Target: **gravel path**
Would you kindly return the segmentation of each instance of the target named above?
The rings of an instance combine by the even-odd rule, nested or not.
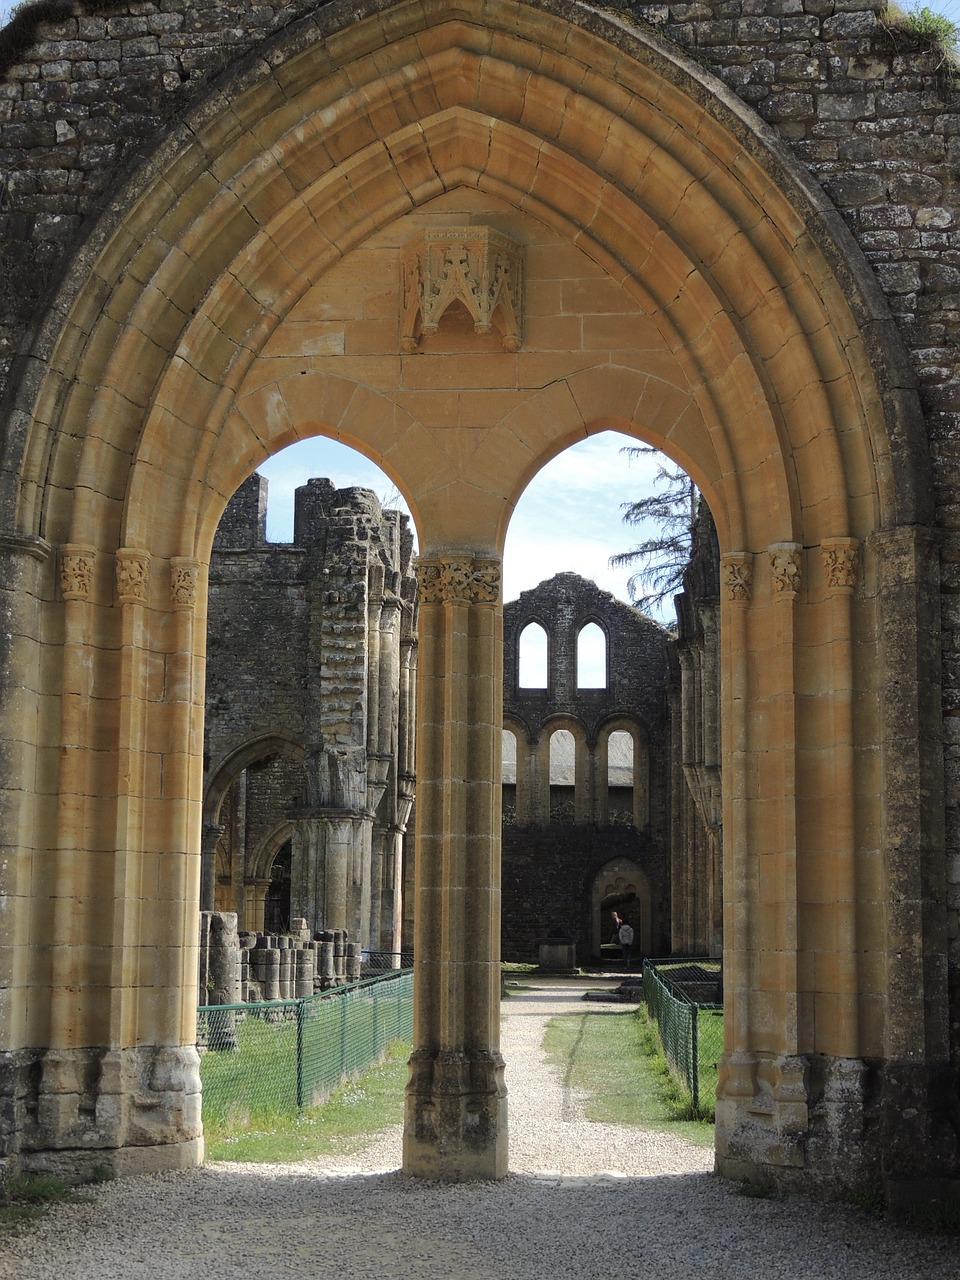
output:
[[[669,1280],[956,1280],[960,1255],[957,1239],[924,1237],[886,1226],[857,1211],[795,1197],[778,1200],[750,1199],[711,1174],[712,1154],[679,1138],[586,1122],[569,1090],[546,1065],[540,1047],[546,1017],[565,1012],[603,1011],[604,1005],[584,1006],[575,987],[549,987],[506,1002],[503,1038],[510,1094],[511,1175],[502,1182],[448,1186],[400,1176],[400,1131],[383,1133],[360,1158],[275,1166],[212,1164],[188,1173],[127,1180],[96,1188],[89,1203],[61,1206],[22,1236],[0,1240],[0,1280],[250,1280],[278,1276],[367,1280]]]

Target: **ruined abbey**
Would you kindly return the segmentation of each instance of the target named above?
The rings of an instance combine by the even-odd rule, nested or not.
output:
[[[960,73],[950,55],[873,0],[713,0],[597,8],[580,0],[296,0],[283,7],[237,0],[40,0],[0,31],[0,550],[2,778],[0,782],[0,1157],[8,1168],[129,1173],[194,1166],[203,1156],[196,1026],[199,903],[219,900],[247,913],[277,902],[265,866],[289,842],[291,900],[338,912],[383,942],[410,900],[416,995],[402,1162],[408,1175],[463,1180],[503,1177],[509,1167],[508,1106],[499,1036],[499,962],[525,814],[637,833],[589,875],[584,850],[578,936],[592,938],[592,894],[632,883],[650,943],[723,945],[725,1047],[719,1070],[715,1161],[719,1174],[824,1192],[881,1190],[891,1206],[960,1195],[960,869],[958,569],[960,562]],[[572,616],[580,588],[560,574],[535,601],[502,605],[501,555],[512,512],[529,479],[572,442],[607,429],[658,446],[694,478],[713,516],[712,549],[692,565],[667,709],[627,705],[609,718],[569,709],[576,625],[605,626],[604,601]],[[356,495],[338,515],[322,485],[310,493],[303,540],[282,561],[299,636],[299,726],[234,725],[204,757],[204,697],[217,697],[207,610],[230,605],[230,549],[216,532],[229,500],[270,454],[316,434],[343,440],[380,465],[407,500],[420,551]],[[505,636],[524,614],[553,635],[546,685],[515,683]],[[312,545],[350,541],[354,569],[319,594],[303,588]],[[294,798],[281,825],[258,824],[257,805],[271,786]],[[338,634],[366,629],[326,695]],[[657,662],[641,627],[623,661]],[[504,728],[514,740],[508,811],[504,825]],[[347,832],[371,857],[358,876],[347,852]],[[412,844],[412,882],[398,894],[397,866]],[[606,631],[610,692],[622,653]],[[673,725],[666,754],[652,748],[661,723]]]

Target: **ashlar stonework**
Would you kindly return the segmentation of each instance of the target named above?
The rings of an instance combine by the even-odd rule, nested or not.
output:
[[[203,805],[202,729],[208,564],[224,504],[265,457],[303,436],[330,434],[378,461],[408,500],[420,545],[415,935],[417,998],[403,1161],[408,1173],[454,1179],[501,1177],[508,1168],[507,1108],[499,1043],[502,626],[498,567],[510,514],[530,477],[573,441],[609,428],[664,448],[699,484],[714,518],[720,563],[719,659],[725,1029],[717,1112],[717,1169],[812,1188],[883,1186],[890,1202],[955,1193],[960,1173],[957,1109],[960,852],[956,774],[957,350],[957,74],[938,52],[893,30],[871,2],[636,7],[636,18],[569,0],[461,0],[259,7],[198,2],[163,11],[151,0],[85,12],[52,23],[19,20],[0,84],[4,367],[2,513],[2,1069],[4,1159],[27,1166],[177,1168],[201,1158],[195,1012]],[[523,247],[518,350],[452,305],[411,352],[401,346],[403,260],[428,229],[486,227]]]

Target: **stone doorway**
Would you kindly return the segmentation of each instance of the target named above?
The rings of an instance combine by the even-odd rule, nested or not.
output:
[[[199,895],[205,578],[214,531],[227,498],[262,458],[302,435],[330,433],[378,460],[406,497],[420,535],[420,663],[417,827],[417,1007],[403,1162],[407,1172],[455,1179],[501,1177],[507,1170],[506,1104],[498,1037],[501,648],[500,555],[511,510],[531,475],[575,438],[612,428],[657,445],[686,469],[710,501],[720,545],[726,1028],[716,1125],[720,1172],[811,1184],[916,1178],[936,1082],[947,1069],[942,891],[942,774],[938,761],[938,691],[936,544],[926,530],[930,489],[917,400],[900,375],[901,350],[862,258],[841,222],[775,141],[692,62],[611,17],[497,0],[477,9],[400,0],[385,10],[320,11],[275,37],[268,58],[237,72],[167,134],[111,201],[52,304],[22,371],[2,501],[11,636],[4,709],[12,743],[3,833],[16,912],[6,955],[13,1007],[5,1051],[14,1096],[6,1147],[28,1161],[107,1162],[120,1171],[190,1165],[201,1155],[195,1038],[195,912]],[[875,1104],[890,1122],[864,1123]]]
[[[610,908],[603,905],[604,900],[614,895],[633,895],[633,900],[618,904],[615,909],[621,918],[633,927],[635,967],[641,958],[652,955],[651,945],[652,931],[652,906],[649,882],[641,868],[626,858],[614,858],[600,869],[594,880],[591,893],[591,916],[593,927],[593,939],[592,954],[602,962],[616,966],[619,962],[619,949],[610,950],[615,944],[615,930]]]

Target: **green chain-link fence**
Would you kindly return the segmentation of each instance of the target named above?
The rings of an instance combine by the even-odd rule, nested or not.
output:
[[[668,960],[644,960],[644,997],[650,1016],[655,1019],[666,1058],[689,1089],[695,1111],[711,1114],[717,1083],[717,1068],[723,1049],[723,1011],[721,993],[722,972],[720,960],[672,958]]]
[[[399,969],[413,969],[413,951],[386,952],[382,951],[364,951],[362,955],[362,974],[366,976],[393,971]]]
[[[343,1081],[379,1061],[391,1043],[412,1038],[413,974],[408,969],[393,972],[303,999],[201,1007],[198,1011],[198,1044],[201,1051],[202,1111],[205,1128],[213,1132],[227,1133],[252,1127],[268,1127],[319,1103]]]

